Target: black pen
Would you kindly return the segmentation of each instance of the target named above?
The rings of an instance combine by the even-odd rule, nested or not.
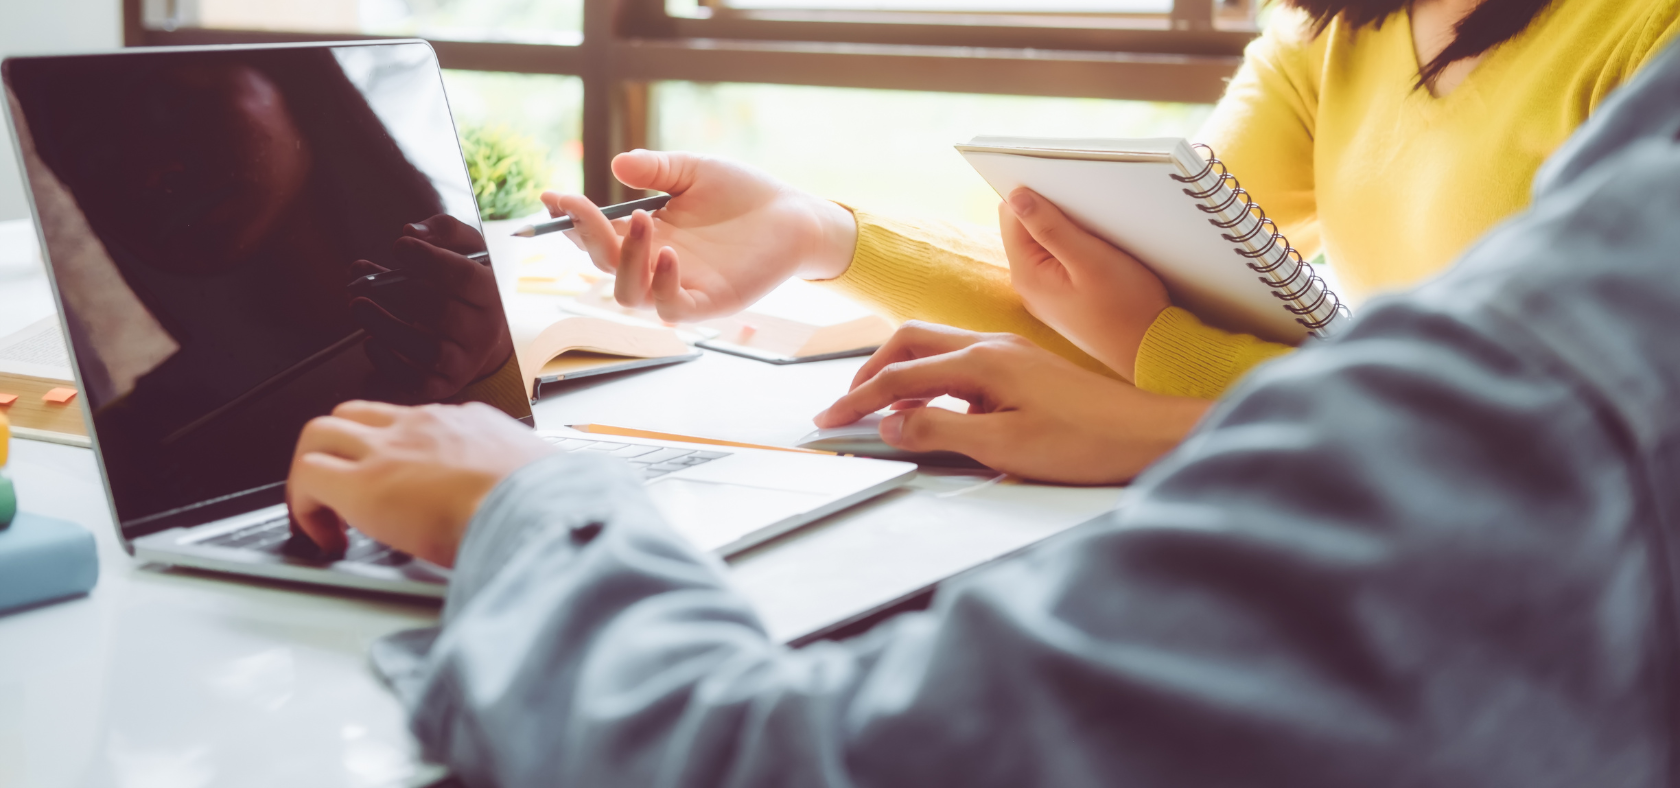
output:
[[[653,211],[665,206],[672,197],[667,194],[661,194],[656,196],[607,206],[600,210],[609,220],[627,217],[637,210]],[[534,225],[529,225],[513,233],[514,237],[532,237],[572,229],[573,223],[569,216]]]

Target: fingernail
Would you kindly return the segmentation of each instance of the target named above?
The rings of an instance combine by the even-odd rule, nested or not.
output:
[[[410,230],[418,234],[430,234],[430,229],[425,223],[412,223],[407,226]]]
[[[629,236],[630,238],[639,240],[643,235],[645,231],[645,227],[644,223],[632,221]]]
[[[1010,196],[1009,201],[1017,216],[1024,216],[1031,211],[1035,204],[1033,197],[1030,192],[1023,189],[1015,192]]]
[[[903,413],[896,413],[887,417],[881,422],[879,430],[883,441],[892,446],[898,446],[902,443],[903,423],[907,416]]]

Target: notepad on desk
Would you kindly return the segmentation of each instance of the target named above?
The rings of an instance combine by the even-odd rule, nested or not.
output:
[[[1221,328],[1251,334],[1273,342],[1295,344],[1310,335],[1328,338],[1341,330],[1350,317],[1349,311],[1269,219],[1212,151],[1179,138],[1121,139],[1072,139],[981,137],[955,147],[1003,198],[1024,185],[1041,195],[1082,227],[1131,254],[1161,277],[1174,304]]]

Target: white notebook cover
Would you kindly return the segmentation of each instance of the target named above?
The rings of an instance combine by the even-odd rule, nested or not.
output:
[[[1211,214],[1198,210],[1199,201],[1183,193],[1187,186],[1171,176],[1191,177],[1204,169],[1204,160],[1181,138],[1116,140],[977,137],[969,144],[956,146],[970,164],[1003,197],[1024,185],[1045,197],[1081,226],[1133,255],[1163,278],[1173,303],[1224,329],[1253,334],[1269,341],[1297,344],[1310,333],[1267,283],[1223,235],[1233,232],[1210,225]],[[1234,218],[1238,209],[1224,214]]]

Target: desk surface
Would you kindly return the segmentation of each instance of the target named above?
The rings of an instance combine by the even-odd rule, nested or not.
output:
[[[123,551],[114,533],[104,492],[90,450],[14,440],[11,467],[23,509],[79,523],[97,535],[102,565],[99,585],[88,598],[0,617],[0,786],[374,786],[423,784],[438,771],[418,762],[399,707],[366,667],[366,649],[377,636],[434,621],[434,605],[140,566]],[[981,486],[986,474],[928,472],[896,491],[797,531],[733,559],[734,580],[780,639],[835,624],[1069,527],[1116,505],[1122,492],[1113,488],[1062,488],[1010,483]],[[537,406],[540,427],[591,422],[786,445],[810,429],[809,418],[842,391],[861,359],[780,367],[710,352],[695,363],[572,383]],[[27,312],[40,311],[41,282],[11,280],[1,290]]]

